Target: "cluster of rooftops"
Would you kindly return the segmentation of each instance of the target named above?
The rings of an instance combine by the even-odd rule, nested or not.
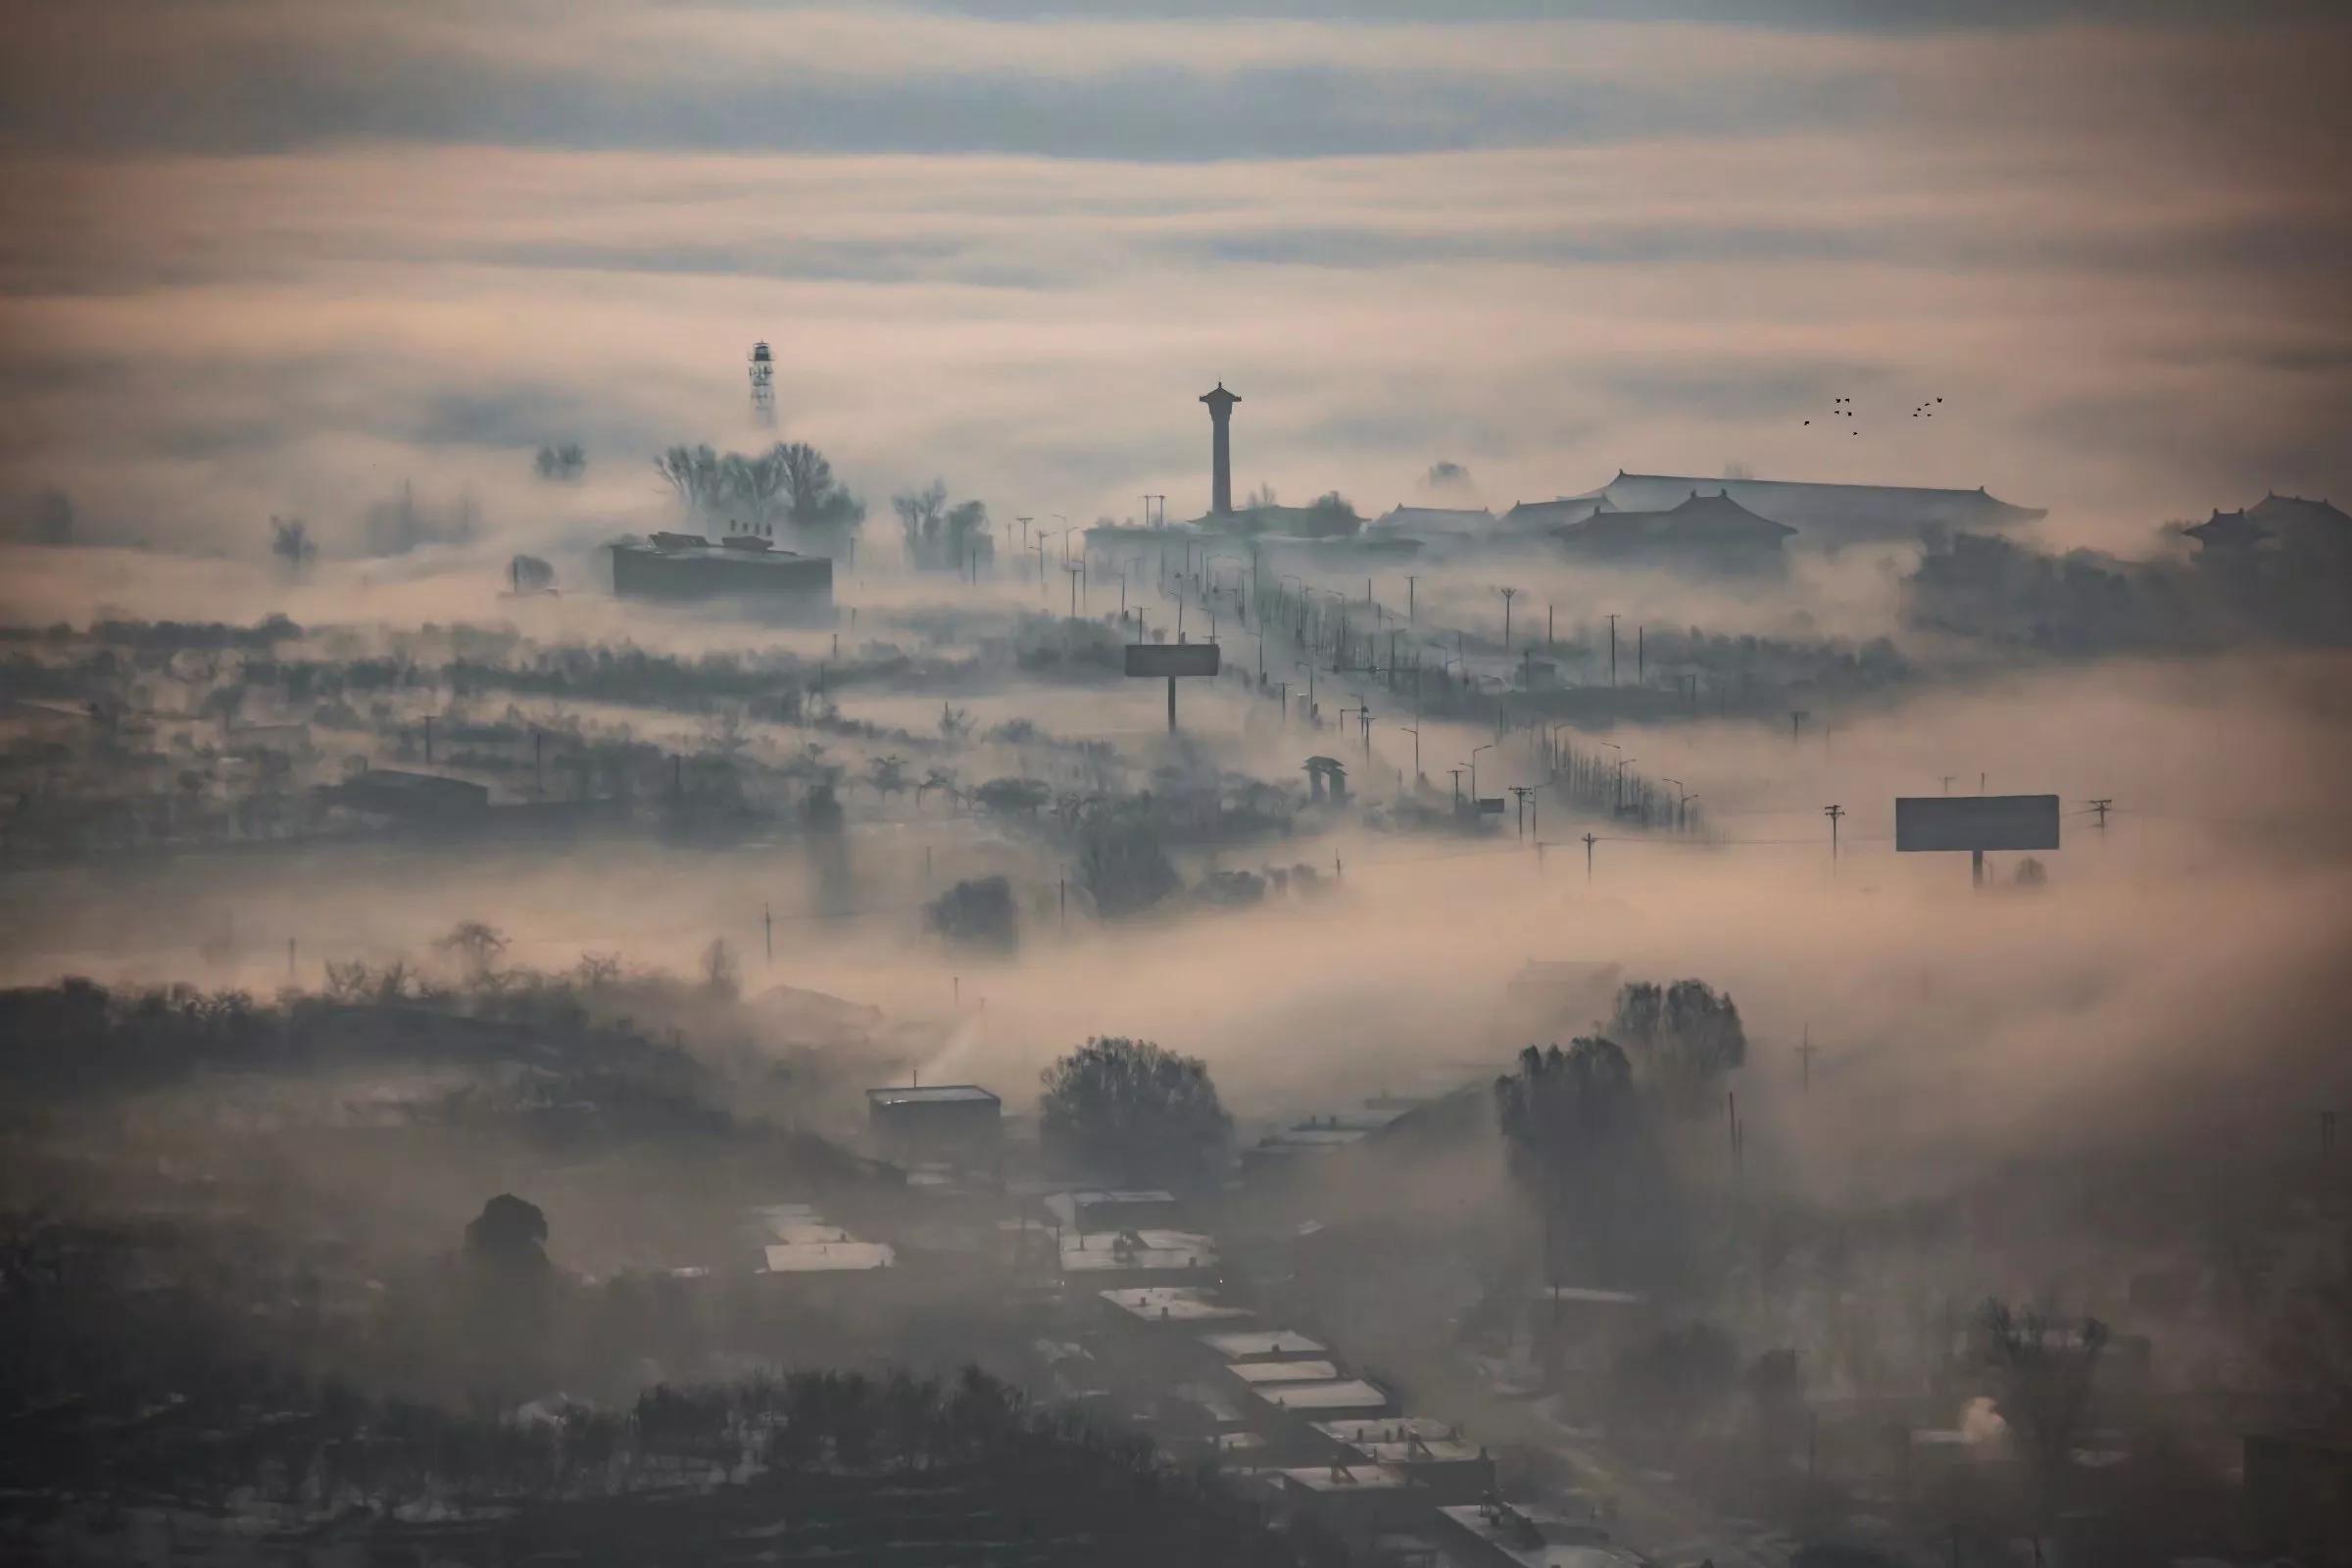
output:
[[[1517,504],[1498,516],[1486,510],[1398,506],[1373,522],[1373,532],[1444,537],[1550,536],[1569,548],[1604,554],[1733,546],[1772,551],[1791,535],[1806,534],[1825,546],[1915,537],[1926,529],[1998,531],[2035,521],[2047,514],[1998,500],[1982,487],[1970,490],[1620,473],[1607,483],[1585,493]]]

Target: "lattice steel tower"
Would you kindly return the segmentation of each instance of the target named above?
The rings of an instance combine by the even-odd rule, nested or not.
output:
[[[769,344],[761,340],[755,344],[749,353],[749,373],[751,404],[755,419],[763,426],[772,426],[774,421],[773,356]]]

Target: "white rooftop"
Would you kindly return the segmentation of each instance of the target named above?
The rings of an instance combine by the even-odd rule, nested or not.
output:
[[[1329,1382],[1338,1379],[1340,1374],[1335,1364],[1327,1360],[1240,1362],[1231,1364],[1225,1370],[1245,1383],[1253,1387],[1299,1383]]]
[[[1060,1261],[1065,1272],[1094,1272],[1134,1269],[1167,1270],[1213,1266],[1217,1260],[1210,1236],[1152,1228],[1127,1233],[1108,1231],[1063,1236]],[[1131,1236],[1134,1240],[1122,1246],[1122,1238]]]
[[[1538,1300],[1608,1305],[1637,1306],[1646,1304],[1649,1298],[1642,1293],[1597,1288],[1554,1285],[1537,1287],[1534,1294]]]
[[[1525,1568],[1637,1568],[1644,1559],[1610,1544],[1606,1531],[1532,1506],[1514,1504],[1511,1510],[1544,1539],[1531,1542],[1520,1530],[1490,1518],[1483,1504],[1442,1506],[1438,1512],[1454,1527]]]
[[[1402,1415],[1364,1418],[1351,1418],[1316,1423],[1315,1430],[1336,1442],[1350,1445],[1366,1442],[1400,1442],[1410,1435],[1432,1442],[1458,1437],[1458,1429],[1430,1417]]]
[[[795,1274],[865,1271],[892,1267],[896,1259],[893,1248],[887,1243],[834,1241],[776,1245],[763,1248],[765,1272],[772,1274]]]
[[[1216,1302],[1212,1292],[1204,1287],[1172,1286],[1106,1290],[1099,1293],[1102,1300],[1142,1321],[1191,1323],[1249,1320],[1253,1314],[1247,1309]]]
[[[1229,1332],[1200,1336],[1200,1343],[1228,1361],[1245,1361],[1279,1357],[1319,1355],[1327,1351],[1325,1346],[1296,1331],[1278,1329],[1269,1331]]]
[[[1352,1465],[1331,1465],[1286,1468],[1270,1473],[1283,1484],[1310,1492],[1335,1494],[1361,1491],[1399,1490],[1411,1485],[1410,1478],[1396,1468],[1375,1463],[1357,1463]]]
[[[902,1086],[869,1088],[865,1092],[870,1102],[881,1105],[955,1102],[999,1103],[999,1097],[981,1086],[967,1085]]]
[[[1377,1387],[1359,1378],[1300,1384],[1280,1384],[1254,1389],[1256,1396],[1279,1409],[1297,1412],[1321,1411],[1376,1411],[1388,1405],[1388,1396]]]

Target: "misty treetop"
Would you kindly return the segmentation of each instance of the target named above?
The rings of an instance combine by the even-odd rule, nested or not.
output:
[[[1747,1051],[1744,1028],[1734,1000],[1696,979],[1683,979],[1664,986],[1648,982],[1629,983],[1619,991],[1607,1036],[1623,1045],[1641,1082],[1685,1107],[1699,1103],[1717,1079],[1743,1064]]]
[[[1161,836],[1148,802],[1137,802],[1090,815],[1080,830],[1077,877],[1100,914],[1112,919],[1137,914],[1153,907],[1182,884],[1164,849]]]
[[[1203,1060],[1169,1052],[1152,1041],[1101,1036],[1059,1059],[1042,1072],[1041,1138],[1048,1151],[1078,1170],[1117,1177],[1126,1184],[1191,1184],[1206,1178],[1230,1135],[1231,1124]]]
[[[958,946],[979,951],[1011,954],[1019,945],[1018,913],[1009,880],[1002,874],[958,881],[925,907],[925,920],[930,929]]]
[[[585,449],[576,440],[558,444],[541,445],[534,456],[534,471],[540,479],[559,482],[576,482],[584,476],[587,465]]]
[[[653,466],[690,515],[713,524],[784,524],[808,543],[837,542],[857,530],[864,518],[864,506],[841,484],[823,454],[806,442],[778,442],[761,454],[717,453],[711,446],[672,446],[653,460]]]
[[[1515,1070],[1497,1079],[1493,1089],[1508,1170],[1544,1219],[1543,1277],[1552,1282],[1613,1284],[1659,1274],[1671,1265],[1676,1241],[1670,1176],[1649,1134],[1647,1105],[1637,1089],[1635,1067],[1623,1049],[1603,1036],[1522,1050]]]
[[[550,1266],[543,1247],[551,1232],[544,1212],[535,1204],[510,1194],[500,1194],[487,1201],[479,1215],[466,1226],[464,1250],[468,1258],[498,1267],[539,1270]]]
[[[951,504],[945,480],[935,478],[926,488],[894,496],[892,504],[900,519],[907,564],[922,569],[946,570],[965,567],[974,556],[993,559],[994,547],[986,506],[976,499]]]

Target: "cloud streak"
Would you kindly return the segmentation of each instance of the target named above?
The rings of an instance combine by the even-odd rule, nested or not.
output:
[[[2014,24],[1931,35],[1744,11],[1734,22],[1209,20],[636,7],[603,1],[565,11],[257,5],[134,7],[139,26],[46,9],[24,20],[0,100],[0,508],[60,484],[114,537],[244,550],[269,511],[301,509],[328,530],[406,478],[491,487],[541,439],[588,439],[610,509],[652,506],[642,458],[670,439],[746,442],[739,357],[753,335],[785,349],[784,413],[870,496],[943,471],[1004,509],[1123,514],[1141,490],[1192,499],[1203,486],[1194,381],[1248,385],[1236,450],[1250,482],[1396,497],[1437,457],[1473,456],[1494,501],[1581,490],[1619,468],[1973,484],[2058,509],[2057,527],[2116,539],[2268,488],[2352,493],[2331,412],[2352,395],[2352,315],[2332,274],[2352,240],[2352,211],[2323,164],[2346,140],[2345,31],[2298,22],[2256,26]],[[1801,422],[1832,395],[1877,397],[1891,411],[1932,393],[1953,400],[1932,434],[1886,421],[1834,450]]]

